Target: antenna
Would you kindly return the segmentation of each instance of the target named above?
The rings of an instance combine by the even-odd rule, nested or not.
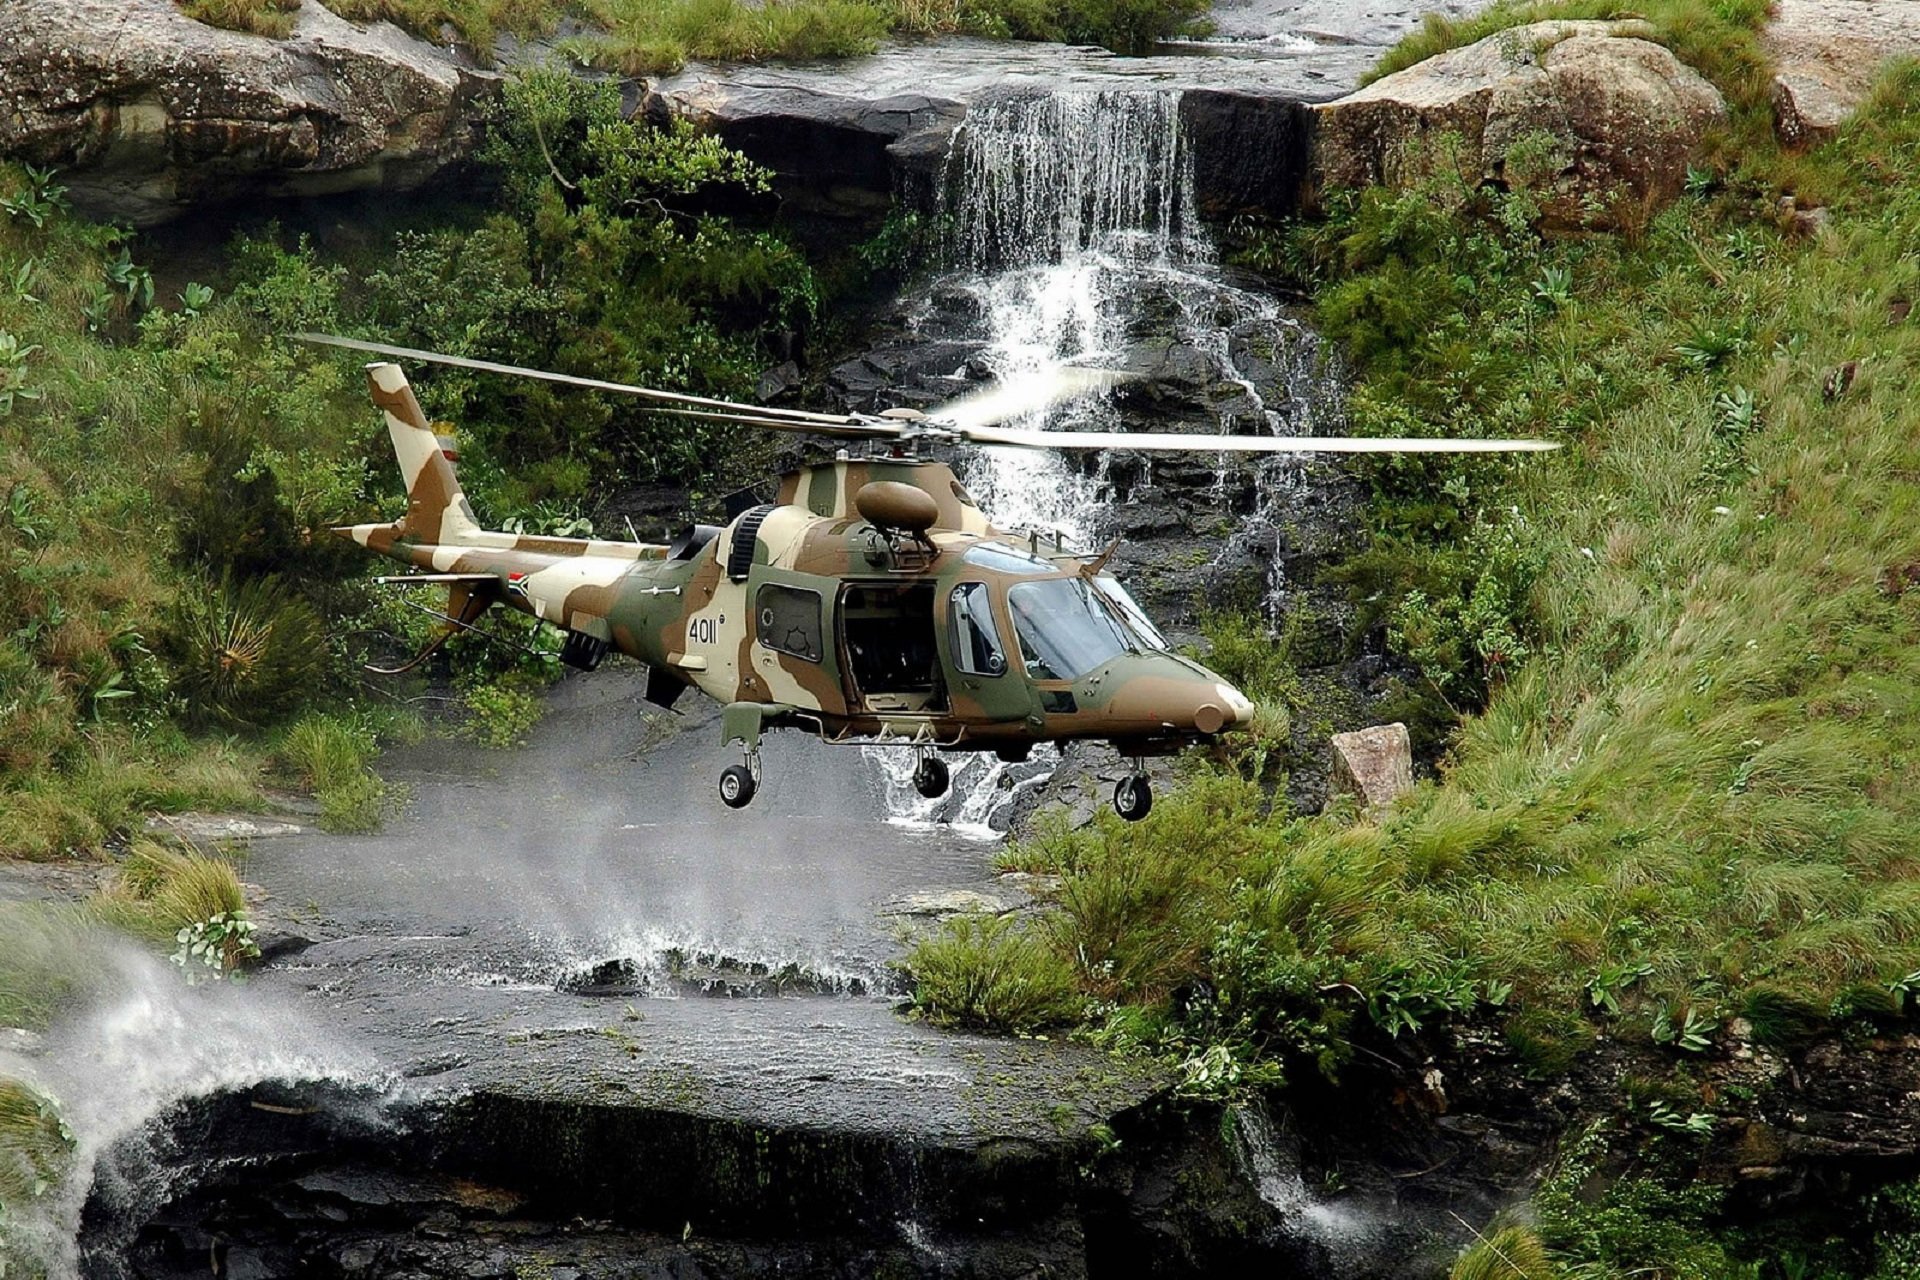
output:
[[[630,516],[622,516],[631,540],[637,543],[640,541]]]

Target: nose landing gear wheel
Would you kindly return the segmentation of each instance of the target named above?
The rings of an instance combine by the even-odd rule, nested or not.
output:
[[[923,798],[936,799],[946,794],[950,785],[950,770],[944,761],[932,755],[925,755],[918,761],[913,776],[913,784],[916,790]]]
[[[1149,780],[1144,775],[1133,775],[1122,779],[1117,783],[1113,796],[1113,805],[1116,812],[1121,818],[1129,822],[1142,820],[1149,813],[1152,803],[1152,794]]]
[[[734,765],[724,770],[719,779],[719,793],[724,804],[733,809],[743,808],[751,802],[757,790],[757,781],[749,768],[743,765]]]

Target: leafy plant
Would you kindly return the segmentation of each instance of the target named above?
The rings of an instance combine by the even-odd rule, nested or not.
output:
[[[221,911],[206,919],[181,927],[175,934],[176,949],[170,957],[170,962],[184,971],[190,984],[227,978],[238,981],[242,978],[240,968],[247,960],[259,958],[260,950],[253,938],[257,927],[242,915]]]
[[[1676,1023],[1670,1008],[1662,1003],[1655,1012],[1650,1033],[1654,1042],[1694,1054],[1705,1053],[1711,1046],[1710,1036],[1714,1028],[1714,1022],[1701,1014],[1699,1010],[1689,1007],[1682,1021]]]
[[[189,282],[178,296],[182,312],[190,317],[197,317],[206,309],[213,300],[214,292],[212,288],[203,284]]]
[[[28,362],[42,350],[39,345],[22,343],[18,337],[10,332],[0,329],[0,416],[10,415],[18,401],[34,401],[42,398],[43,391],[29,384]]]
[[[1532,293],[1537,302],[1556,309],[1569,305],[1572,299],[1572,274],[1570,268],[1560,265],[1548,265],[1532,283]]]
[[[1711,1114],[1697,1111],[1683,1114],[1667,1100],[1655,1099],[1647,1105],[1647,1120],[1659,1128],[1700,1138],[1710,1137],[1714,1130],[1714,1119]]]
[[[32,258],[26,258],[17,264],[8,280],[10,299],[14,304],[37,305],[40,299],[32,293],[40,268],[39,260]]]
[[[154,282],[150,271],[133,262],[129,251],[123,247],[115,258],[106,263],[106,276],[109,284],[123,292],[130,308],[144,309],[152,305],[154,294]]]
[[[1705,371],[1716,368],[1747,349],[1749,345],[1749,330],[1746,322],[1731,324],[1704,324],[1694,329],[1692,333],[1672,348],[1673,354],[1694,370]]]
[[[1653,966],[1639,961],[1627,961],[1603,967],[1587,983],[1587,994],[1592,1007],[1617,1017],[1622,1011],[1621,998],[1625,991],[1653,973]]]
[[[20,171],[26,182],[25,189],[10,197],[0,197],[0,212],[5,212],[11,219],[30,222],[36,229],[43,229],[50,218],[66,207],[66,188],[55,181],[55,170],[24,166]]]

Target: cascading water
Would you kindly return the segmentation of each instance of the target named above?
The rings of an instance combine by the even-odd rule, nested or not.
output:
[[[945,267],[907,321],[915,337],[974,350],[962,373],[1008,379],[1064,363],[1123,369],[1140,375],[1144,395],[1090,397],[1033,415],[1020,426],[1047,429],[1150,429],[1156,422],[1189,432],[1300,434],[1320,411],[1326,384],[1313,335],[1284,314],[1277,298],[1232,283],[1198,214],[1178,91],[1127,89],[1021,93],[977,102],[955,134],[937,197],[945,225]],[[1056,532],[1083,548],[1113,532],[1106,515],[1155,482],[1155,470],[1189,471],[1193,463],[1121,464],[1106,456],[1088,461],[1040,450],[983,449],[963,461],[962,478],[998,527]],[[886,782],[889,807],[897,822],[943,821],[976,833],[992,835],[1013,794],[1042,782],[1058,755],[1044,748],[1026,765],[1010,766],[980,755],[956,763],[953,792],[939,801],[924,800],[913,790],[910,752],[869,749]],[[1279,508],[1299,484],[1297,468],[1282,455],[1248,462],[1225,453],[1212,460],[1206,500],[1232,528],[1222,551],[1269,533]],[[1275,564],[1269,572],[1269,600],[1284,589]]]

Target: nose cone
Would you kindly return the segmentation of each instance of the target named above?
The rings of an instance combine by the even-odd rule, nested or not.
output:
[[[1254,712],[1253,704],[1238,689],[1223,681],[1215,680],[1210,687],[1214,696],[1204,701],[1195,709],[1194,726],[1199,732],[1213,734],[1228,728],[1251,723]]]
[[[1102,710],[1118,730],[1154,735],[1211,736],[1252,721],[1253,704],[1236,689],[1192,660],[1164,653],[1143,658],[1135,656],[1122,667],[1111,668],[1102,679],[1113,681],[1110,699]]]

